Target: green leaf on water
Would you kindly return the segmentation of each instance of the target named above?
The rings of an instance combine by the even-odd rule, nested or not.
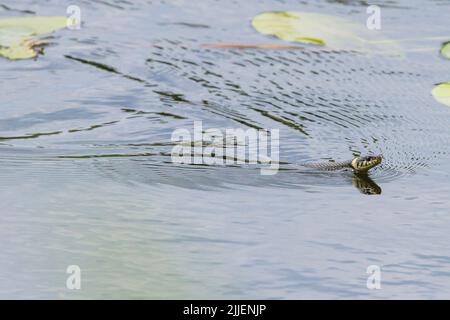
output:
[[[448,83],[443,83],[439,84],[432,90],[432,94],[436,101],[445,105],[450,106],[450,82],[446,82]]]
[[[0,56],[13,60],[24,59],[28,59],[36,57],[39,52],[38,47],[46,43],[47,42],[37,40],[32,37],[47,34],[66,27],[67,18],[60,16],[53,16],[51,17],[24,17],[0,19]]]
[[[295,42],[320,46],[325,46],[330,49],[341,50],[352,50],[362,52],[391,53],[398,55],[402,52],[396,41],[386,39],[382,38],[380,32],[376,30],[369,30],[364,23],[358,24],[339,17],[328,15],[312,13],[287,11],[288,12],[265,12],[260,14],[253,18],[252,25],[256,31],[266,35],[272,35],[284,41]]]
[[[444,43],[441,49],[441,51],[440,51],[442,56],[448,59],[450,59],[450,41],[445,43]]]

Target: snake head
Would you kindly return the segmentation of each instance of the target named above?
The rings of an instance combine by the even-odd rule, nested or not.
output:
[[[354,170],[359,173],[364,173],[368,171],[370,169],[378,165],[382,162],[383,158],[380,154],[376,156],[372,156],[356,157],[356,158],[352,160],[351,165]]]

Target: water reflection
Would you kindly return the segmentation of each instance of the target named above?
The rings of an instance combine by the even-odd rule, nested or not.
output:
[[[355,175],[353,179],[352,180],[352,185],[356,187],[361,193],[368,195],[377,195],[381,194],[382,190],[380,186],[376,184],[376,182],[371,179],[368,174],[359,174],[355,173]]]

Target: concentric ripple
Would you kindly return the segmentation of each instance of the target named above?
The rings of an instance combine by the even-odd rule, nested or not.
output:
[[[400,58],[382,55],[364,55],[349,51],[323,50],[308,46],[275,50],[258,48],[257,44],[280,44],[275,40],[258,34],[248,25],[235,23],[233,10],[224,12],[228,19],[203,21],[199,15],[189,11],[186,17],[169,20],[162,18],[149,22],[144,9],[164,10],[167,3],[163,1],[135,4],[124,1],[99,1],[96,5],[107,8],[113,15],[129,9],[134,12],[133,28],[140,31],[153,25],[154,33],[124,33],[119,24],[106,28],[101,24],[91,24],[92,32],[72,34],[71,38],[61,38],[61,45],[50,50],[55,56],[39,60],[32,65],[41,64],[35,72],[45,72],[46,68],[54,68],[45,77],[48,87],[63,87],[68,89],[43,96],[39,90],[40,76],[12,77],[9,83],[13,99],[0,121],[0,142],[3,147],[16,148],[45,149],[60,159],[126,158],[130,160],[142,157],[170,171],[171,133],[178,128],[192,129],[194,120],[202,120],[205,128],[230,128],[279,129],[281,141],[280,161],[299,165],[308,161],[348,160],[358,155],[383,154],[384,163],[371,172],[374,178],[385,182],[441,164],[449,154],[450,117],[447,110],[436,104],[429,94],[432,84],[448,79],[448,70],[431,58],[426,50],[416,50]],[[41,98],[31,107],[21,92]],[[25,65],[5,66],[12,73],[27,70]],[[399,20],[392,33],[402,34],[403,25]],[[244,47],[207,45],[214,44],[248,44]],[[393,10],[398,6],[386,1],[386,10]],[[337,6],[340,15],[345,14],[347,8]],[[409,46],[432,42],[405,42]],[[264,2],[258,10],[273,5]],[[310,10],[321,10],[319,6],[311,5]],[[287,179],[287,175],[280,175],[277,179]],[[413,10],[412,15],[421,13]]]

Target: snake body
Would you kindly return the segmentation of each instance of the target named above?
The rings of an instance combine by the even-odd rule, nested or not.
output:
[[[352,161],[344,161],[340,162],[327,162],[311,163],[307,163],[303,165],[306,167],[320,170],[329,171],[333,171],[340,170],[348,168],[352,168],[351,165]]]
[[[366,173],[372,168],[378,165],[382,162],[382,155],[374,156],[357,157],[352,160],[339,162],[332,162],[312,163],[308,163],[303,166],[307,167],[320,170],[329,171],[333,171],[345,169],[351,169],[357,173]]]

